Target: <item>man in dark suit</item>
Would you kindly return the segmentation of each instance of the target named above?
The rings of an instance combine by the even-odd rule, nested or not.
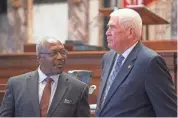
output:
[[[101,80],[97,102],[96,116],[101,117],[167,117],[177,117],[177,98],[176,93],[171,76],[165,62],[163,58],[154,51],[144,46],[139,40],[141,38],[142,26],[142,22],[141,18],[137,12],[131,9],[125,8],[114,11],[110,15],[110,19],[108,25],[108,29],[106,33],[107,37],[108,47],[112,50],[104,55],[102,62],[102,71]]]
[[[21,75],[10,78],[8,82],[8,86],[2,103],[0,109],[0,116],[2,117],[6,116],[11,117],[90,117],[90,110],[88,102],[88,86],[84,83],[69,75],[63,72],[65,63],[67,56],[67,52],[63,45],[60,41],[56,39],[51,37],[47,37],[39,41],[40,42],[36,45],[37,59],[40,65],[37,70]]]

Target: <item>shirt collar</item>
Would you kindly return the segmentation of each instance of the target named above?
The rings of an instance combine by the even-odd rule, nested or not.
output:
[[[48,76],[46,76],[41,70],[39,65],[38,69],[39,79],[39,83],[43,82]],[[59,77],[59,74],[50,76],[48,77],[51,78],[55,81],[53,82],[57,82]]]
[[[122,52],[122,57],[123,55],[125,60],[136,45],[138,42],[138,41],[134,44],[123,53]]]

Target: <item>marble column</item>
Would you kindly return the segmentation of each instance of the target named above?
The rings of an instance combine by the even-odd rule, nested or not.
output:
[[[23,52],[23,48],[25,41],[26,43],[27,36],[26,32],[27,30],[27,26],[26,11],[26,0],[7,0],[7,13],[0,16],[0,29],[2,30],[0,34],[0,37],[2,41],[2,43],[0,43],[0,53],[3,54],[21,53]]]
[[[159,0],[157,1],[156,1],[152,4],[148,6],[150,10],[159,16],[160,16],[169,22],[169,24],[157,25],[149,26],[149,40],[165,40],[173,38],[171,37],[171,33],[172,15],[175,12],[172,12],[173,3],[174,5],[176,1],[177,0]]]
[[[173,0],[172,5],[172,9],[171,22],[171,39],[177,40],[177,0]]]
[[[86,43],[87,43],[89,38],[88,33],[88,26],[89,12],[88,14],[89,10],[89,0],[68,0],[68,39],[71,40],[77,40],[82,41]]]

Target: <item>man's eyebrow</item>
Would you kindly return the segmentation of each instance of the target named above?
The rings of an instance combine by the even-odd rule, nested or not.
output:
[[[115,25],[111,24],[107,24],[107,27],[115,27]]]
[[[107,24],[107,28],[111,26],[111,24]]]

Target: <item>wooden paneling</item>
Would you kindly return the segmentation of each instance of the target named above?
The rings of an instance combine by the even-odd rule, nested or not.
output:
[[[144,45],[154,50],[161,51],[165,50],[164,51],[170,50],[168,51],[176,51],[177,49],[177,40],[155,40],[147,41],[149,40],[146,40],[142,41]]]
[[[28,43],[30,44],[25,44],[24,47],[24,52],[36,52],[36,44]],[[74,47],[73,46],[72,44],[65,44],[64,46],[68,51],[72,51]]]
[[[143,40],[142,43],[146,46],[154,50],[161,51],[176,51],[177,49],[177,40],[150,40],[152,41],[148,40],[150,41],[146,40]],[[24,52],[35,52],[36,50],[35,44],[25,44],[24,47]],[[70,51],[74,51],[74,48],[72,44],[64,44],[65,48]]]
[[[96,97],[98,94],[98,89],[100,81],[101,69],[101,60],[102,56],[107,52],[105,51],[85,51],[79,52],[71,51],[73,52],[69,52],[65,70],[63,71],[67,72],[69,70],[74,70],[78,69],[82,70],[91,70],[93,73],[93,75],[90,85],[94,84],[97,86],[97,90],[95,91],[93,96],[90,96],[90,103],[96,102]],[[36,60],[36,56],[35,53],[23,53],[25,54],[6,55],[0,55],[0,85],[0,94],[4,92],[9,77],[14,76],[25,73],[31,71],[35,70],[38,66],[38,64]],[[177,57],[176,52],[169,51],[165,51],[163,52],[157,52],[161,55],[162,55],[165,60],[172,75],[175,83],[177,83],[177,68],[176,61]],[[1,97],[0,99],[1,101]]]

